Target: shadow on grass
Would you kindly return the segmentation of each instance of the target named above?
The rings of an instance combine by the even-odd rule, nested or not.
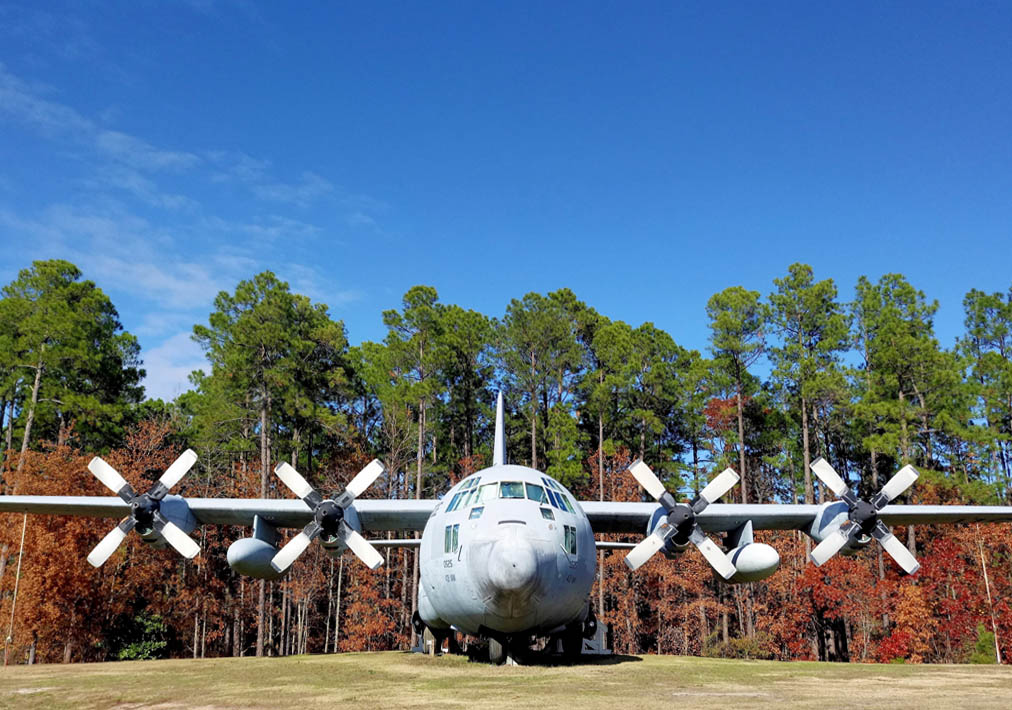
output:
[[[633,662],[642,662],[642,657],[620,654],[598,655],[582,655],[577,659],[571,659],[559,654],[552,654],[539,651],[527,651],[518,661],[518,665],[538,667],[587,666],[610,666]],[[471,649],[467,652],[458,654],[442,653],[437,656],[450,655],[466,656],[470,663],[490,664],[487,649],[480,646]],[[408,655],[414,652],[406,651]]]

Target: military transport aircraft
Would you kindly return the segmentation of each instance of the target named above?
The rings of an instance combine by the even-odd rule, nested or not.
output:
[[[199,523],[250,526],[253,535],[233,542],[227,553],[228,563],[240,574],[267,579],[279,578],[316,538],[332,556],[349,549],[373,570],[384,562],[377,545],[419,546],[420,580],[415,628],[429,629],[438,640],[456,631],[489,639],[490,659],[499,664],[522,653],[534,636],[561,643],[568,656],[581,653],[583,638],[593,636],[597,624],[589,600],[596,569],[596,548],[630,548],[624,562],[634,571],[658,551],[673,560],[691,545],[698,549],[722,580],[730,584],[762,580],[777,571],[780,560],[774,547],[753,541],[754,529],[799,529],[818,542],[810,557],[819,566],[839,552],[852,553],[876,540],[908,574],[918,570],[918,561],[888,529],[890,524],[1012,521],[1012,507],[889,505],[919,477],[913,466],[902,467],[870,501],[861,500],[823,458],[812,464],[813,473],[841,500],[822,504],[716,504],[739,481],[731,468],[718,475],[689,503],[678,502],[643,461],[630,465],[630,472],[655,502],[578,501],[563,485],[539,471],[506,463],[502,394],[498,396],[492,466],[463,479],[438,500],[358,499],[385,470],[379,461],[370,462],[335,498],[325,499],[288,463],[279,464],[275,472],[298,500],[185,498],[167,494],[196,462],[196,454],[187,450],[146,493],[137,493],[113,467],[96,456],[87,468],[117,496],[0,496],[0,511],[124,518],[91,551],[87,561],[98,568],[110,557],[132,529],[155,546],[169,545],[189,559],[200,551],[189,535]],[[420,540],[368,540],[361,534],[390,530],[422,531]],[[595,533],[646,533],[638,545],[595,541]],[[281,548],[279,528],[303,528]],[[723,533],[722,548],[706,533]]]

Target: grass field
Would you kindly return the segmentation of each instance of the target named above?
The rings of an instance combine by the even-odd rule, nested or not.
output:
[[[757,708],[914,708],[921,710],[936,708],[1012,708],[1012,668],[991,666],[921,666],[759,662],[676,657],[621,657],[573,666],[539,667],[492,667],[452,656],[433,658],[396,652],[297,657],[154,661],[95,664],[17,666],[0,670],[0,708],[155,708],[164,709],[276,708],[393,707],[397,708],[550,707],[565,710],[672,707],[750,710]]]

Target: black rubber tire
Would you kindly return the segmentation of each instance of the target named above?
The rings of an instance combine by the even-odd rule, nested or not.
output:
[[[563,655],[567,662],[574,662],[578,661],[582,653],[583,643],[582,624],[575,624],[571,627],[566,629],[562,635]]]

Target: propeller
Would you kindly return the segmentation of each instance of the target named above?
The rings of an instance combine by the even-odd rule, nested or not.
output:
[[[739,475],[729,468],[710,481],[691,503],[678,503],[648,466],[640,459],[632,464],[629,470],[640,485],[663,506],[667,513],[666,520],[656,527],[653,532],[628,553],[624,561],[631,570],[636,570],[669,542],[680,547],[693,543],[715,570],[725,579],[729,579],[736,573],[736,568],[726,555],[703,531],[696,520],[696,516],[730,490],[739,480]]]
[[[102,539],[88,555],[87,560],[93,567],[100,567],[116,550],[131,530],[135,529],[144,536],[154,530],[171,546],[185,558],[191,559],[199,553],[200,547],[181,529],[160,513],[161,502],[172,487],[177,484],[196,462],[197,456],[190,448],[176,459],[146,493],[138,494],[128,482],[109,464],[99,457],[93,458],[88,465],[89,471],[105,486],[130,505],[130,515],[125,518]]]
[[[915,573],[920,566],[915,557],[878,517],[878,513],[891,501],[908,489],[920,475],[911,465],[906,465],[895,474],[869,502],[859,499],[828,462],[821,457],[809,466],[822,483],[847,504],[849,512],[848,519],[814,548],[809,556],[817,566],[821,566],[854,539],[864,536],[872,536],[894,560],[909,574]]]
[[[275,472],[284,484],[313,510],[313,519],[272,558],[271,565],[278,572],[285,572],[305,550],[314,538],[321,537],[328,542],[339,540],[371,569],[375,569],[383,563],[383,557],[372,545],[345,521],[345,511],[385,470],[384,465],[376,458],[356,475],[341,494],[333,499],[324,499],[290,464],[283,462],[276,467]]]

